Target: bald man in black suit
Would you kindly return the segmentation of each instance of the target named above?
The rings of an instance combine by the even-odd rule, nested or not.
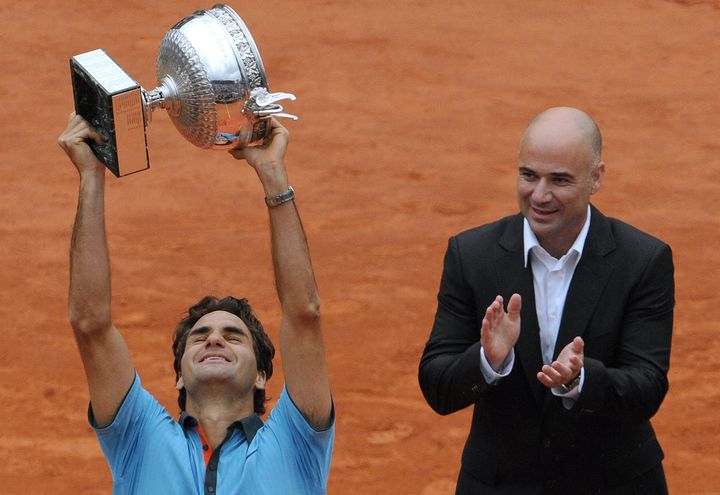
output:
[[[618,220],[607,218],[590,204],[590,197],[600,189],[606,167],[601,158],[602,139],[598,127],[589,116],[577,109],[561,107],[547,110],[533,120],[524,133],[519,152],[518,199],[521,213],[462,233],[450,239],[445,258],[434,325],[420,362],[419,379],[425,398],[436,412],[446,415],[472,405],[474,410],[471,429],[463,453],[456,494],[666,494],[667,490],[662,464],[663,454],[649,420],[657,412],[667,391],[674,302],[674,270],[670,246]]]

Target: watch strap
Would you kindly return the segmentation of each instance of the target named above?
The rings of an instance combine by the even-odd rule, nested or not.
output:
[[[567,393],[571,391],[575,388],[580,384],[581,376],[579,373],[574,379],[567,383],[560,386],[560,387],[564,393]]]
[[[275,196],[271,196],[265,197],[265,202],[267,206],[271,208],[292,200],[295,198],[295,193],[293,188],[289,185],[287,191],[281,194]]]

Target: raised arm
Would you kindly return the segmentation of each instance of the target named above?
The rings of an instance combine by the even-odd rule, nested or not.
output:
[[[282,319],[280,331],[280,345],[287,390],[295,403],[315,429],[322,429],[330,425],[332,404],[320,320],[320,303],[305,234],[294,201],[287,201],[269,208],[272,244],[272,254],[277,291],[282,309]],[[284,162],[284,157],[288,141],[288,131],[273,119],[271,135],[264,146],[248,148],[230,152],[235,158],[246,160],[255,170],[263,186],[266,197],[271,198],[288,192],[288,180]]]
[[[91,139],[99,143],[102,138],[85,120],[73,113],[64,132],[57,140],[77,169],[80,176],[78,207],[72,237],[70,255],[69,316],[86,374],[94,418],[98,426],[105,426],[112,421],[135,376],[128,349],[119,331],[113,326],[111,318],[111,291],[109,261],[105,231],[104,206],[104,189],[105,167],[95,156],[86,141]]]

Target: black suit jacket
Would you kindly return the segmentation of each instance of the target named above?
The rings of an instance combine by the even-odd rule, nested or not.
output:
[[[585,340],[585,380],[580,397],[570,410],[535,378],[542,365],[531,265],[524,267],[523,242],[523,216],[516,215],[462,233],[450,239],[444,263],[435,322],[420,363],[419,381],[426,400],[440,414],[450,414],[473,404],[474,410],[471,429],[463,453],[458,493],[605,493],[606,488],[626,485],[651,470],[658,470],[663,484],[661,461],[663,454],[649,420],[658,409],[666,393],[674,303],[673,261],[668,245],[620,221],[606,217],[593,207],[590,227],[583,253],[574,273],[566,299],[554,356],[577,335]],[[510,375],[489,386],[481,375],[479,332],[485,310],[499,293],[507,301],[514,292],[522,295],[521,330],[515,350],[515,362]]]

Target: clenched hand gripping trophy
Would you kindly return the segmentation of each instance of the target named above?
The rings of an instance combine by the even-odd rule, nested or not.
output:
[[[246,26],[238,15],[228,5],[218,4],[206,11],[198,11],[180,21],[169,30],[160,44],[157,61],[158,87],[148,92],[136,82],[101,49],[74,56],[70,60],[75,110],[101,132],[108,140],[102,145],[90,144],[98,158],[118,177],[149,168],[146,133],[153,111],[162,108],[166,110],[175,126],[186,139],[200,148],[226,150],[245,147],[261,142],[269,133],[268,118],[285,117],[297,120],[295,116],[283,112],[283,107],[276,102],[287,99],[295,100],[295,96],[288,93],[270,93],[264,68],[257,47]]]

